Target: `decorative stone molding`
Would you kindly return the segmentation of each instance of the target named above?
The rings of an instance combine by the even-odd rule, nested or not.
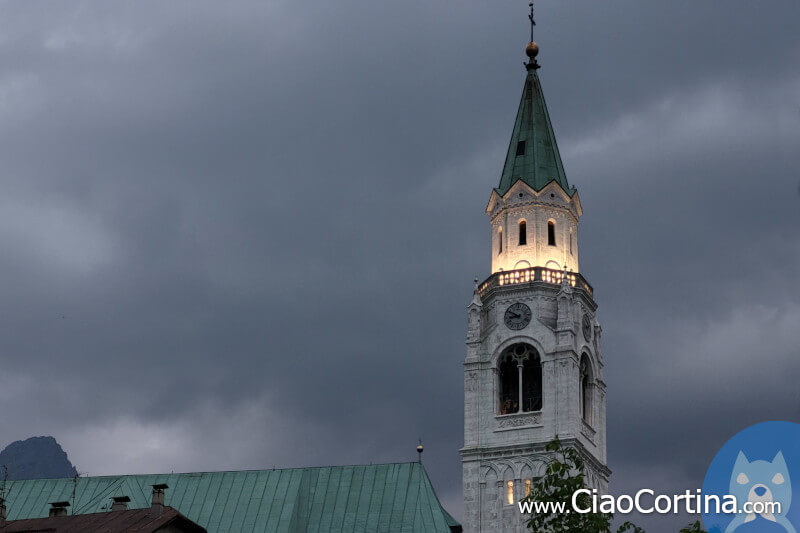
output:
[[[468,392],[474,392],[478,390],[477,382],[478,382],[478,371],[471,371],[467,373],[467,379],[465,389]]]
[[[588,440],[594,444],[594,439],[596,432],[585,420],[582,420],[581,428],[581,432]]]
[[[508,415],[499,415],[495,417],[496,421],[496,431],[500,431],[532,427],[541,427],[541,412],[532,412],[530,413],[520,413]]]

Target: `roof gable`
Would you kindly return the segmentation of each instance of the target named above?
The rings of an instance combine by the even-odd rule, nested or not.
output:
[[[553,180],[544,185],[539,191],[535,190],[522,179],[517,179],[506,191],[502,196],[498,193],[498,189],[493,189],[485,212],[492,218],[505,207],[513,207],[518,204],[529,202],[533,199],[538,202],[554,205],[552,200],[548,201],[548,196],[555,198],[557,203],[562,207],[569,209],[578,219],[582,214],[582,208],[577,190],[565,191],[557,181]]]

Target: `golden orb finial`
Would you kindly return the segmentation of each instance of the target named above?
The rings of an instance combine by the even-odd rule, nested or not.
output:
[[[538,55],[539,51],[539,45],[534,41],[530,41],[532,42],[527,43],[525,50],[526,55],[530,58],[533,59]]]

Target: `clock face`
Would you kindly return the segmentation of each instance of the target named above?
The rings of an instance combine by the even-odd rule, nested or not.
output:
[[[592,336],[592,325],[591,320],[588,314],[584,314],[582,324],[584,338],[588,341],[590,341]]]
[[[532,315],[530,308],[525,303],[517,302],[508,307],[504,316],[504,320],[507,327],[512,330],[520,330],[527,326],[530,322]]]

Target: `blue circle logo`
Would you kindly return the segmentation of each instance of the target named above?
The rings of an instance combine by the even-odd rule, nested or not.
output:
[[[792,505],[793,491],[800,500],[800,424],[774,421],[757,424],[738,433],[725,444],[712,461],[705,478],[702,491],[704,502],[703,521],[709,533],[797,533],[800,528],[800,501]]]

